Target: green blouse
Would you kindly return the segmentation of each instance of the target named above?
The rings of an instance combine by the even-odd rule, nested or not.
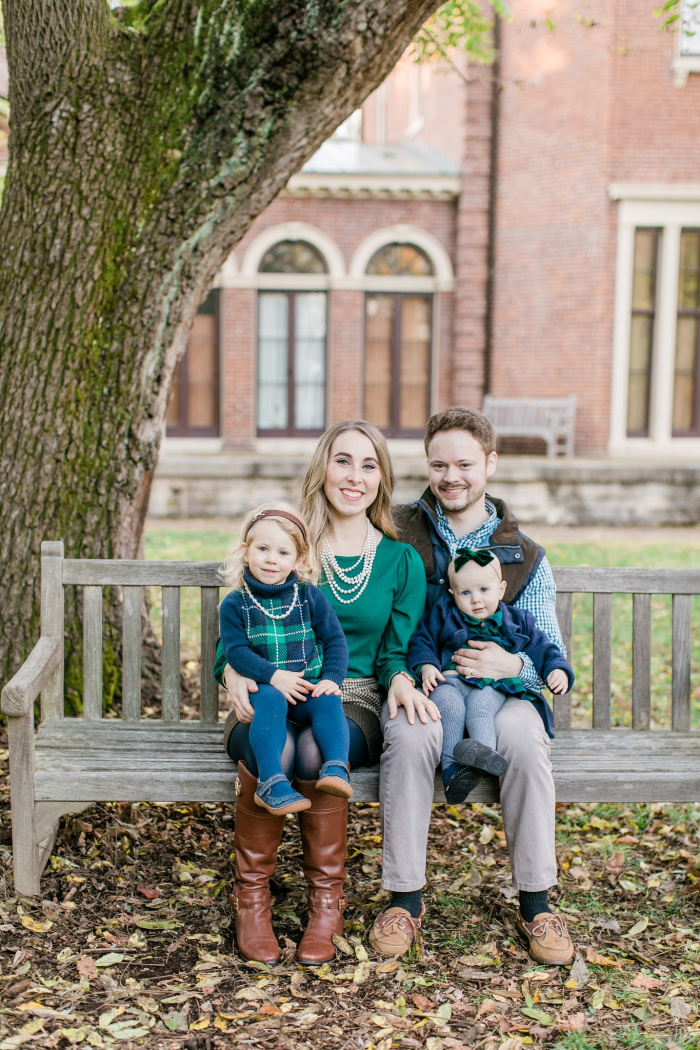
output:
[[[337,600],[326,582],[319,585],[335,611],[345,634],[349,650],[348,678],[374,677],[386,689],[395,672],[406,669],[406,652],[409,638],[415,630],[424,611],[426,596],[426,577],[422,560],[413,547],[383,536],[377,547],[369,583],[358,599],[349,605]],[[219,641],[213,675],[221,682],[226,661],[222,646]],[[338,565],[344,570],[357,561],[357,557],[337,557]]]

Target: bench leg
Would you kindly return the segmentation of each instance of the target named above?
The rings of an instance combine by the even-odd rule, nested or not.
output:
[[[35,817],[38,847],[38,854],[39,876],[43,872],[53,849],[58,830],[60,818],[65,815],[80,813],[95,803],[92,802],[58,801],[40,801],[35,804]]]
[[[13,856],[15,890],[19,895],[32,896],[40,894],[40,884],[39,847],[37,834],[34,792],[34,729],[33,708],[26,715],[8,718]]]

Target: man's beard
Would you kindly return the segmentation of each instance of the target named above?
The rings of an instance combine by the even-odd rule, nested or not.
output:
[[[460,513],[470,508],[480,501],[486,492],[486,485],[481,490],[468,487],[462,490],[463,499],[459,501],[453,501],[447,507],[439,495],[436,497],[445,514],[451,514]]]

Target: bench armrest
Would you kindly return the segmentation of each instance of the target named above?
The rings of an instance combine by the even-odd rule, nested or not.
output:
[[[59,666],[62,658],[62,648],[58,638],[41,637],[25,662],[2,691],[1,708],[3,713],[9,717],[19,717],[25,715],[36,698]]]

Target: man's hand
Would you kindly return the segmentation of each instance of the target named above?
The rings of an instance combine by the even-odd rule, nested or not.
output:
[[[421,669],[422,684],[423,688],[423,692],[427,698],[430,693],[436,687],[439,682],[444,682],[445,678],[436,666],[428,664],[424,664]]]
[[[226,665],[223,675],[225,686],[230,707],[236,715],[239,722],[246,723],[252,722],[254,710],[249,701],[249,693],[256,693],[259,687],[255,682],[238,674],[234,669]]]
[[[566,673],[563,669],[555,669],[547,676],[547,685],[552,692],[558,694],[564,693],[568,691],[568,677]]]
[[[438,709],[434,702],[424,697],[422,693],[413,686],[404,675],[399,673],[392,678],[389,687],[387,702],[391,720],[397,717],[399,706],[405,708],[409,724],[414,725],[416,712],[422,724],[427,724],[429,716],[433,721],[439,721],[441,717]]]
[[[304,679],[303,673],[280,670],[278,669],[273,675],[269,683],[280,691],[285,697],[289,703],[295,705],[297,701],[304,701],[307,697],[307,693],[312,690],[312,685]]]
[[[338,684],[330,680],[320,680],[313,689],[311,695],[313,697],[317,697],[321,695],[341,695],[341,690]]]
[[[467,648],[460,649],[453,656],[453,660],[460,674],[467,679],[472,677],[498,679],[519,676],[522,669],[523,663],[518,655],[506,652],[497,642],[487,641],[469,640]]]

